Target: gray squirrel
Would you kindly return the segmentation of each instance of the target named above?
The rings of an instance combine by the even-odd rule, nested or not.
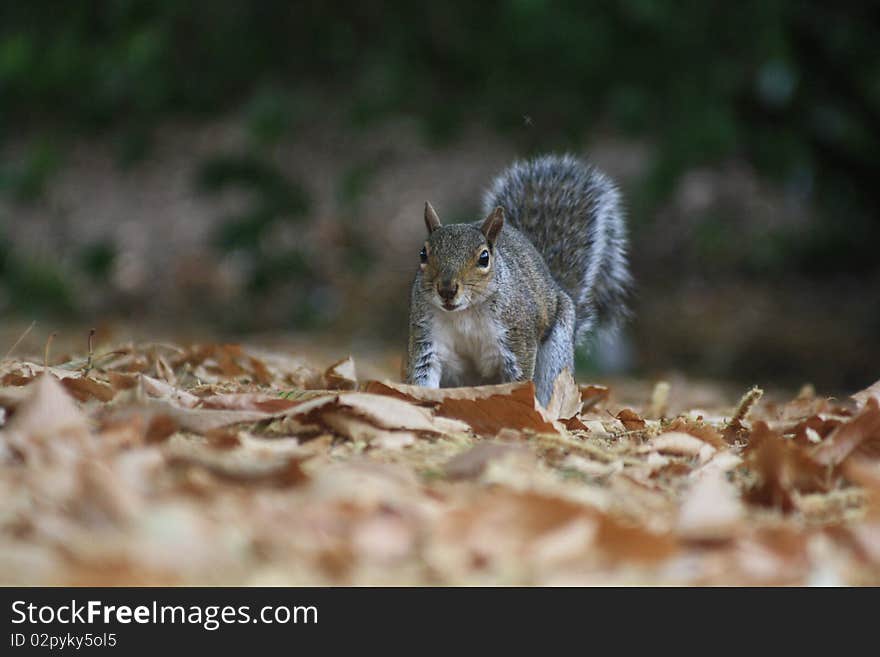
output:
[[[433,388],[534,380],[538,401],[547,406],[556,377],[565,368],[574,373],[574,350],[594,329],[615,326],[627,315],[626,299],[632,282],[627,262],[627,234],[619,190],[603,172],[572,156],[547,155],[514,163],[494,180],[484,197],[484,222],[442,225],[430,203],[426,203],[424,219],[429,234],[420,253],[420,265],[411,289],[409,342],[406,365],[406,382]]]

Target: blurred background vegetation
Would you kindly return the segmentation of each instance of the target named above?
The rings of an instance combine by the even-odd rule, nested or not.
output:
[[[859,2],[626,0],[603,2],[521,0],[445,3],[119,0],[28,1],[0,3],[0,311],[5,319],[94,322],[98,319],[208,324],[227,334],[285,331],[404,345],[408,285],[421,239],[420,205],[429,197],[447,220],[476,219],[480,190],[511,158],[548,150],[570,151],[591,157],[621,181],[628,200],[638,290],[635,319],[620,342],[581,360],[584,368],[623,368],[646,375],[676,370],[703,375],[795,385],[808,380],[831,390],[858,388],[880,376],[880,184],[880,4]]]

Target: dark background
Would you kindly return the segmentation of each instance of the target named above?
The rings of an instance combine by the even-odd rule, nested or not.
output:
[[[584,370],[619,369],[643,376],[667,372],[794,385],[809,381],[830,391],[862,388],[880,375],[880,260],[877,256],[880,146],[880,9],[876,3],[774,1],[466,2],[90,1],[42,2],[0,3],[0,311],[5,322],[94,323],[115,320],[176,328],[195,324],[228,335],[292,333],[351,343],[404,347],[408,286],[422,238],[421,205],[429,198],[446,221],[475,220],[482,188],[513,158],[553,149],[587,155],[621,182],[629,206],[633,265],[638,283],[634,318],[621,340],[580,359]]]

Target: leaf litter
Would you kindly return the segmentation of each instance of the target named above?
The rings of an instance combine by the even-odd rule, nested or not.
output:
[[[693,389],[686,381],[656,381],[635,396],[625,385],[577,384],[568,371],[558,377],[547,409],[537,403],[531,382],[432,391],[385,380],[360,380],[353,357],[318,366],[299,356],[226,344],[193,345],[133,344],[47,366],[25,359],[5,358],[0,369],[0,584],[365,585],[381,584],[670,585],[880,584],[880,382],[844,401],[821,397],[808,387],[792,399],[773,398],[757,388],[707,407],[687,408]]]

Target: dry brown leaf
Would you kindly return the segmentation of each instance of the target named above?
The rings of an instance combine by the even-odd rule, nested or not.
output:
[[[646,421],[631,409],[625,408],[618,412],[616,418],[622,422],[627,431],[636,431],[644,429],[646,426]]]
[[[858,453],[875,457],[880,455],[880,401],[872,396],[867,398],[864,408],[857,416],[839,426],[823,441],[812,450],[811,457],[818,463],[825,465],[837,465],[841,463],[853,453]]]
[[[116,393],[115,389],[110,385],[96,380],[92,378],[83,376],[84,377],[68,377],[61,379],[61,383],[67,390],[73,396],[78,400],[84,402],[92,398],[105,402],[112,400]]]
[[[717,430],[710,425],[694,420],[683,418],[675,418],[665,430],[669,432],[673,432],[686,433],[699,439],[717,449],[724,449],[728,447],[728,444]]]
[[[378,427],[391,430],[403,430],[436,434],[468,431],[468,426],[460,422],[436,417],[427,409],[390,397],[377,394],[351,392],[330,396],[326,396],[302,402],[284,413],[285,416],[293,418],[305,423],[320,424],[324,414],[342,412],[362,419]]]
[[[582,403],[582,413],[592,409],[608,399],[610,395],[610,389],[606,386],[592,384],[580,386],[580,390]]]
[[[800,444],[805,446],[820,442],[831,434],[833,430],[842,424],[847,419],[839,416],[831,416],[823,414],[817,414],[800,421],[795,426],[790,429],[790,433],[794,433],[794,439]]]
[[[436,415],[460,420],[468,424],[477,434],[491,437],[504,428],[523,430],[528,429],[540,433],[560,433],[561,427],[546,416],[534,397],[534,383],[530,382],[463,388],[431,389],[392,383],[371,381],[366,385],[367,392],[395,397],[402,400],[430,402],[436,404]]]
[[[326,388],[332,390],[355,390],[358,384],[355,364],[353,358],[350,356],[335,363],[326,369],[324,376]]]
[[[596,537],[596,545],[603,549],[608,559],[612,561],[628,561],[646,563],[665,560],[675,555],[679,543],[672,534],[667,532],[655,532],[647,530],[643,527],[626,524],[608,515],[603,515]]]
[[[575,416],[561,422],[568,431],[589,431],[589,428],[581,418],[577,416]]]
[[[248,359],[251,373],[256,382],[262,385],[268,385],[272,383],[273,377],[270,371],[264,362],[260,359],[251,355]]]
[[[795,495],[799,493],[821,492],[828,489],[826,469],[812,460],[804,449],[770,429],[764,421],[757,421],[753,430],[751,441],[745,455],[746,464],[759,476],[759,483],[748,492],[747,499],[753,503],[777,508],[783,511],[790,511],[797,507]]]
[[[9,372],[0,379],[0,383],[4,386],[20,387],[30,384],[36,377],[36,375],[29,374],[27,375],[23,375],[17,372]]]
[[[107,372],[107,377],[110,384],[115,390],[119,391],[131,389],[138,385],[139,381],[139,375],[135,374],[115,372],[116,371]]]
[[[182,429],[196,433],[204,434],[216,429],[237,424],[258,422],[272,418],[274,414],[257,411],[215,410],[179,406],[166,400],[148,399],[145,406],[152,414],[166,416]]]
[[[546,409],[548,417],[554,420],[573,418],[581,411],[581,394],[572,374],[568,369],[564,368],[555,379],[551,396]]]
[[[216,394],[201,398],[198,403],[198,407],[206,409],[238,410],[257,411],[265,413],[281,413],[301,403],[302,399],[290,399],[264,393],[226,393],[222,394]]]
[[[157,379],[142,374],[138,375],[140,383],[144,392],[151,396],[170,401],[179,406],[187,408],[195,408],[201,401],[199,397],[181,389],[177,388]]]
[[[163,357],[160,355],[156,357],[156,370],[158,378],[172,386],[177,387],[177,378],[172,368]]]
[[[699,456],[704,462],[716,452],[715,448],[692,435],[679,432],[666,432],[649,440],[639,451],[644,452],[655,451],[670,454],[693,457]]]

